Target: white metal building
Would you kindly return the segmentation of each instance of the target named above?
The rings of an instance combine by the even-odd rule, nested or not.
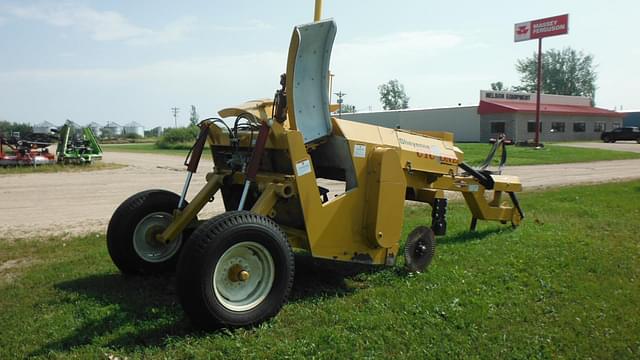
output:
[[[83,128],[80,125],[75,122],[68,119],[58,128],[62,128],[62,126],[67,125],[71,127],[72,127],[77,130]]]
[[[481,91],[479,104],[475,106],[467,106],[354,113],[343,114],[341,118],[392,128],[399,127],[403,129],[419,131],[446,131],[454,133],[454,141],[469,142],[483,142],[502,133],[517,142],[532,141],[535,135],[536,94],[498,91]],[[595,140],[600,139],[600,133],[621,126],[623,114],[592,106],[590,98],[584,97],[551,95],[541,94],[541,128],[540,137],[541,141],[562,141]]]
[[[457,107],[410,109],[342,114],[342,119],[357,121],[385,127],[421,131],[446,131],[454,133],[454,139],[457,141],[470,142],[477,142],[480,138],[480,116],[477,112],[477,106],[459,106]]]
[[[56,126],[50,122],[46,121],[42,122],[33,126],[33,132],[39,134],[47,134],[49,133],[51,128],[56,128]]]
[[[101,132],[103,137],[104,136],[117,136],[122,135],[123,131],[123,127],[118,124],[114,122],[110,121],[108,121],[104,127],[103,127]]]
[[[142,125],[136,122],[131,122],[129,123],[124,125],[123,130],[123,134],[136,134],[140,136],[140,137],[144,137],[144,129]]]
[[[102,125],[96,122],[92,122],[86,126],[92,130],[92,131],[94,135],[98,137],[101,136],[102,132]]]
[[[163,129],[160,125],[149,130],[148,131],[149,136],[154,137],[158,137],[162,136],[163,132]]]

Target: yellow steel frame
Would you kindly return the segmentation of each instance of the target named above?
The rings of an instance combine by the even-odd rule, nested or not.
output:
[[[471,176],[459,173],[458,166],[463,160],[463,153],[453,143],[453,134],[433,132],[420,134],[332,118],[332,136],[340,138],[347,142],[357,185],[323,204],[319,193],[316,175],[310,151],[322,145],[322,140],[309,144],[304,143],[302,131],[297,130],[296,113],[290,105],[286,119],[282,124],[270,119],[274,104],[272,100],[257,100],[235,107],[221,110],[220,115],[225,117],[249,114],[253,121],[269,124],[270,128],[266,146],[267,150],[280,150],[290,163],[293,174],[258,172],[254,186],[261,193],[249,211],[265,216],[277,218],[276,207],[293,203],[301,209],[304,228],[282,227],[293,247],[307,251],[314,257],[344,261],[362,262],[372,264],[393,264],[398,253],[402,226],[405,194],[411,193],[411,199],[434,205],[435,200],[445,198],[445,191],[461,192],[474,218],[519,224],[522,217],[514,205],[502,201],[502,194],[521,191],[522,187],[517,177],[491,176],[495,183],[491,200],[486,188]],[[207,175],[207,183],[184,209],[175,210],[173,222],[156,239],[165,244],[193,223],[200,211],[225,184],[245,184],[245,175],[224,169],[216,169]],[[231,146],[229,135],[216,126],[210,126],[208,141],[213,150]],[[287,74],[293,74],[300,36],[294,31],[289,51]],[[287,76],[287,102],[293,104],[295,88],[292,76]],[[239,132],[240,148],[250,148],[251,135],[246,132]],[[322,0],[316,0],[314,22],[321,19]]]
[[[300,132],[288,129],[280,123],[273,123],[266,148],[286,150],[293,169],[303,169],[298,165],[308,162],[309,169],[303,173],[285,174],[259,173],[255,182],[262,193],[250,211],[270,217],[277,202],[285,199],[300,202],[305,229],[283,228],[293,246],[309,252],[315,257],[344,261],[351,261],[375,264],[392,264],[398,253],[405,189],[413,189],[415,196],[414,200],[432,204],[435,199],[445,198],[445,191],[461,192],[475,219],[508,221],[516,225],[520,223],[520,215],[513,205],[504,204],[501,197],[503,192],[518,192],[523,188],[516,177],[494,176],[495,186],[492,199],[487,200],[487,190],[473,177],[459,175],[455,163],[462,155],[452,143],[375,126],[334,119],[333,136],[344,136],[348,142],[357,179],[358,186],[323,204],[319,195],[313,162]],[[207,175],[207,183],[185,208],[175,212],[173,222],[157,239],[163,242],[169,241],[193,222],[197,214],[220,188],[225,177],[231,175],[230,171],[215,171]],[[217,126],[211,126],[209,141],[211,146],[228,146],[229,141]],[[448,158],[444,161],[428,153],[421,154],[413,150],[432,148],[439,145],[441,157]],[[244,174],[237,173],[229,180],[236,184],[244,184]],[[248,146],[249,136],[242,136],[242,146]],[[353,153],[357,145],[366,155]]]

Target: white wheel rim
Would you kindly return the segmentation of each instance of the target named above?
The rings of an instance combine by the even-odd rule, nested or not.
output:
[[[180,247],[182,242],[182,234],[180,234],[169,243],[165,244],[155,241],[155,236],[167,228],[173,219],[172,215],[165,212],[154,212],[144,217],[137,225],[134,231],[133,238],[133,246],[136,253],[144,260],[148,262],[155,263],[166,261],[176,254]]]
[[[274,281],[275,267],[273,259],[270,253],[263,245],[250,241],[236,244],[225,251],[217,263],[214,271],[213,282],[213,290],[218,301],[229,310],[238,312],[250,310],[256,307],[266,298],[270,291]],[[236,279],[240,270],[247,273],[248,278],[244,280]]]

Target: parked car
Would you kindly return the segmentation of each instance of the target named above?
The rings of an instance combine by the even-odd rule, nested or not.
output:
[[[620,127],[607,132],[602,132],[601,136],[601,140],[602,140],[606,143],[612,142],[611,143],[615,142],[619,140],[634,140],[640,143],[640,128],[636,127]]]

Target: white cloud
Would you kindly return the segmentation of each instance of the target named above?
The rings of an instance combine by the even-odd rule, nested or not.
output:
[[[60,69],[28,69],[0,72],[0,83],[6,84],[6,89],[24,88],[31,89],[28,95],[0,90],[0,109],[3,102],[20,104],[27,98],[42,105],[37,107],[22,106],[21,109],[29,108],[30,118],[41,118],[50,114],[59,114],[58,117],[73,116],[77,118],[99,116],[99,121],[112,120],[120,115],[150,125],[167,115],[170,106],[185,107],[193,103],[204,113],[211,115],[220,108],[237,104],[250,99],[270,97],[278,86],[279,75],[286,69],[287,48],[257,53],[233,54],[182,58],[155,62],[140,66],[126,68]],[[440,89],[445,84],[455,84],[464,87],[471,78],[460,73],[448,74],[443,72],[433,63],[450,57],[445,53],[463,48],[464,39],[458,35],[444,32],[416,32],[391,34],[375,38],[365,38],[343,43],[337,42],[333,53],[332,70],[336,75],[333,89],[348,92],[347,102],[364,109],[370,104],[377,108],[377,85],[396,77],[406,86],[412,106],[419,106],[427,91]],[[78,97],[83,99],[83,105],[75,109]],[[67,114],[60,108],[61,104],[68,104]],[[87,114],[97,109],[99,115]]]
[[[86,69],[70,68],[28,69],[0,72],[0,83],[7,86],[0,87],[0,109],[9,109],[8,117],[18,119],[64,118],[91,119],[100,122],[111,120],[126,122],[135,120],[148,126],[156,126],[161,119],[167,118],[168,110],[171,106],[186,108],[191,104],[196,105],[203,116],[216,116],[216,111],[224,107],[236,105],[251,99],[270,97],[279,86],[279,75],[285,69],[286,51],[197,57],[160,61],[141,66],[125,68],[98,68]],[[38,106],[27,107],[31,103],[37,102]],[[10,92],[11,87],[18,90]]]
[[[68,28],[76,31],[88,33],[92,39],[99,41],[126,41],[132,44],[147,44],[171,42],[181,39],[193,29],[196,19],[192,17],[182,17],[170,23],[160,30],[155,30],[133,24],[125,17],[116,11],[100,11],[89,7],[67,4],[55,4],[51,3],[25,6],[5,6],[6,13],[22,19],[40,21],[56,27]]]
[[[191,16],[183,16],[170,23],[160,30],[151,32],[151,33],[145,36],[135,37],[126,42],[133,45],[147,45],[167,43],[181,40],[191,33],[194,29],[197,21],[195,17]]]
[[[463,38],[456,34],[445,32],[424,31],[422,32],[399,32],[377,37],[355,39],[349,42],[337,42],[334,48],[332,59],[332,67],[337,71],[341,71],[345,75],[353,72],[370,78],[379,75],[386,77],[390,75],[406,72],[403,70],[408,67],[413,68],[422,64],[427,65],[426,59],[443,54],[445,52],[457,47],[463,43]]]
[[[217,31],[231,31],[235,32],[240,31],[246,31],[265,30],[272,29],[273,26],[260,20],[255,19],[251,19],[246,21],[240,22],[239,25],[214,25],[210,28]]]
[[[409,104],[421,104],[420,100],[428,88],[433,89],[449,75],[441,73],[435,64],[443,58],[449,57],[451,52],[455,51],[465,45],[465,39],[461,36],[452,32],[440,31],[421,31],[417,32],[402,32],[389,34],[379,37],[361,38],[345,43],[337,42],[334,48],[332,59],[332,70],[336,75],[334,79],[334,90],[344,90],[351,95],[346,101],[350,103],[366,107],[371,104],[375,110],[378,106],[378,99],[377,86],[391,79],[397,79],[404,84],[408,94],[412,99]]]
[[[335,52],[352,52],[362,54],[370,53],[376,56],[392,56],[396,57],[400,55],[414,54],[418,53],[426,55],[432,55],[442,50],[454,47],[458,45],[463,41],[462,37],[456,34],[448,32],[428,31],[421,31],[417,32],[401,32],[384,35],[379,37],[363,38],[358,38],[346,43],[337,43]]]

